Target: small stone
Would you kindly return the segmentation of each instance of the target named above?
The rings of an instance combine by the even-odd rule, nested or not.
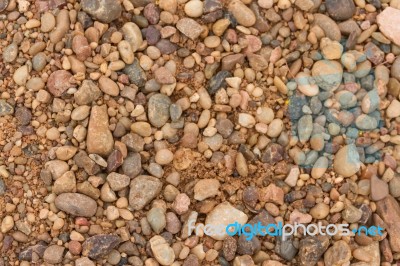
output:
[[[160,180],[154,177],[146,175],[140,175],[132,180],[130,187],[129,200],[129,204],[133,209],[137,210],[141,210],[145,206],[161,192],[162,184]]]
[[[177,22],[176,26],[179,31],[192,40],[194,40],[198,38],[202,32],[203,31],[203,27],[198,23],[194,20],[189,18],[182,18]]]
[[[223,70],[219,72],[216,75],[211,78],[208,84],[208,88],[207,90],[210,95],[214,95],[217,91],[226,86],[226,78],[231,77],[231,73],[227,71]]]
[[[328,247],[329,245],[329,239],[325,236],[308,236],[300,241],[299,254],[299,265],[302,266],[312,265],[316,265],[319,260]]]
[[[126,22],[121,29],[122,32],[125,40],[131,45],[132,51],[132,52],[136,52],[137,51],[139,47],[141,47],[143,40],[142,34],[139,28],[135,23],[131,22]]]
[[[190,17],[196,18],[201,16],[203,13],[203,2],[199,0],[191,0],[185,4],[184,9],[186,15]]]
[[[324,14],[316,13],[314,15],[314,24],[319,26],[324,32],[326,37],[327,37],[332,40],[336,41],[340,41],[341,39],[341,33],[339,27],[336,22]]]
[[[154,126],[159,128],[160,127],[164,126],[170,117],[169,108],[171,104],[171,101],[169,97],[163,94],[154,94],[156,95],[151,96],[148,103],[148,116],[150,123]]]
[[[55,204],[57,208],[69,214],[76,216],[92,217],[96,213],[97,207],[97,203],[91,198],[85,195],[78,193],[63,193],[59,195],[55,200]]]
[[[18,46],[15,42],[11,43],[11,44],[4,48],[3,53],[3,61],[7,63],[11,63],[12,62],[17,58],[19,50]]]
[[[46,33],[51,31],[52,30],[53,30],[56,25],[56,20],[54,16],[51,12],[45,12],[41,17],[41,27],[40,29],[41,31]]]
[[[129,153],[127,157],[128,158],[125,158],[123,163],[122,166],[122,172],[126,175],[127,175],[131,178],[133,178],[140,174],[141,170],[142,170],[141,163],[141,158],[139,153]]]
[[[367,131],[375,129],[378,127],[378,121],[373,117],[365,114],[361,114],[361,115],[357,117],[355,123],[358,129]]]
[[[162,265],[170,265],[174,262],[175,258],[175,254],[173,250],[168,244],[164,238],[158,235],[156,235],[149,240],[151,251],[153,252],[154,256],[158,263]]]
[[[297,183],[298,178],[300,174],[300,169],[297,167],[292,167],[288,175],[284,181],[285,181],[285,183],[292,187],[295,187]]]
[[[55,97],[59,97],[66,91],[70,88],[75,86],[70,82],[70,81],[72,77],[72,74],[65,70],[57,70],[50,75],[47,81],[47,87],[50,93],[54,95]]]
[[[65,248],[61,246],[55,245],[50,245],[45,251],[43,256],[43,260],[48,263],[51,264],[57,264],[62,262],[63,256],[63,255]]]
[[[15,71],[13,75],[13,79],[16,84],[20,86],[24,86],[26,83],[28,79],[29,73],[28,67],[27,65],[23,65],[16,70]]]
[[[400,116],[400,101],[396,100],[398,99],[393,99],[389,106],[388,107],[386,111],[386,114],[388,118],[396,118]]]
[[[157,6],[153,3],[148,3],[150,4],[147,4],[143,11],[143,14],[149,22],[150,24],[154,25],[158,23],[160,18],[160,12]]]
[[[237,245],[237,253],[241,255],[253,255],[259,251],[260,251],[261,247],[261,243],[256,236],[250,239],[245,239],[248,237],[245,235],[241,235],[238,240]]]
[[[93,106],[91,112],[88,129],[87,142],[87,148],[88,152],[105,156],[109,155],[112,151],[114,144],[113,136],[109,129],[107,108],[106,104],[102,106]]]
[[[254,127],[255,123],[256,123],[255,119],[252,115],[245,113],[239,113],[238,122],[241,126],[248,128],[250,128]]]
[[[346,20],[351,18],[355,12],[355,6],[353,1],[351,0],[329,0],[325,2],[326,8],[330,17],[337,21],[340,20]]]
[[[351,250],[349,246],[345,241],[341,240],[339,240],[334,243],[332,247],[331,247],[325,252],[324,257],[324,262],[326,266],[342,265],[346,263],[350,262],[351,257],[352,255]]]
[[[200,179],[202,180],[198,181],[194,187],[194,198],[199,201],[202,201],[208,198],[218,195],[220,184],[218,180],[214,179]]]
[[[118,246],[121,241],[120,237],[116,235],[112,235],[100,234],[101,235],[97,235],[87,238],[85,241],[82,245],[82,255],[96,260],[103,257],[103,256],[107,255],[117,246]]]
[[[100,90],[94,82],[90,80],[84,80],[81,86],[75,94],[74,92],[74,96],[75,102],[79,105],[88,105],[97,100],[101,95],[102,94]]]
[[[104,76],[101,76],[99,80],[99,86],[100,90],[109,95],[114,96],[118,96],[120,91],[119,86],[112,80],[111,79]]]
[[[139,87],[143,87],[145,85],[146,81],[147,80],[145,71],[144,71],[140,65],[139,61],[136,57],[131,65],[127,64],[123,70],[123,71],[127,76],[128,74],[129,81]]]
[[[130,44],[128,41],[123,40],[119,42],[117,47],[120,54],[122,60],[127,64],[132,64],[134,61],[134,53]]]
[[[73,38],[72,43],[72,49],[75,53],[77,57],[77,59],[81,61],[85,61],[91,54],[91,49],[89,45],[88,40],[82,35],[77,35]]]
[[[111,0],[82,0],[81,3],[82,10],[89,14],[94,18],[104,23],[109,23],[118,18],[121,16],[122,8],[120,2]]]
[[[371,199],[375,201],[378,201],[384,199],[389,193],[389,188],[388,183],[380,179],[375,175],[374,174],[371,178]]]
[[[157,234],[161,233],[166,226],[166,219],[164,210],[160,208],[154,208],[150,209],[151,210],[147,212],[146,218],[154,232]]]
[[[14,113],[14,108],[4,100],[0,100],[0,117],[3,116],[10,115]]]
[[[312,131],[313,131],[313,125],[312,116],[310,115],[303,115],[298,122],[298,126],[297,127],[299,140],[301,143],[305,143],[310,139]]]
[[[176,80],[168,69],[164,67],[161,67],[157,69],[154,74],[155,76],[155,80],[160,84],[171,84],[176,82]],[[195,0],[197,1],[199,0]]]
[[[163,165],[165,165],[171,163],[173,159],[173,154],[170,150],[166,149],[161,149],[156,153],[155,160],[158,164]]]
[[[362,215],[362,211],[354,206],[352,205],[348,205],[342,212],[342,218],[348,222],[349,223],[355,223],[359,221],[361,219]]]
[[[308,11],[314,7],[314,2],[310,0],[296,0],[295,3],[295,5],[299,8],[304,11]]]
[[[14,221],[13,217],[8,215],[9,216],[5,216],[2,221],[0,228],[2,233],[4,234],[11,230],[14,226]]]
[[[351,144],[352,145],[347,145],[341,148],[335,155],[334,164],[333,162],[334,169],[337,173],[344,176],[345,177],[349,177],[357,173],[361,166],[361,164],[359,156],[357,149],[355,145]]]
[[[389,195],[381,200],[376,202],[376,208],[377,206],[376,212],[381,218],[385,224],[385,231],[388,232],[390,245],[393,252],[400,252],[400,240],[399,236],[400,230],[400,225],[398,222],[400,218],[400,208],[399,204],[396,199]]]
[[[59,194],[70,192],[76,192],[74,191],[76,188],[76,180],[74,172],[70,171],[68,171],[65,173],[59,178],[55,181],[53,187],[52,192],[58,195]]]
[[[283,190],[279,187],[272,183],[267,187],[261,189],[260,192],[260,196],[259,194],[260,201],[267,202],[272,202],[276,204],[283,205],[284,201],[284,194]]]
[[[190,203],[190,199],[185,193],[181,193],[176,196],[172,206],[173,210],[179,215],[181,215],[187,212],[189,208]]]
[[[396,26],[400,24],[400,10],[392,7],[386,7],[383,11],[378,14],[377,18],[377,22],[379,26],[379,30],[389,39],[395,43],[396,45],[400,45],[400,31],[399,27]]]
[[[120,174],[113,172],[114,173],[110,173],[107,177],[107,180],[110,186],[113,191],[119,191],[129,186],[130,181],[130,177],[129,176]]]
[[[336,41],[332,41],[328,38],[322,38],[320,44],[320,48],[323,55],[325,59],[327,59],[332,60],[341,58],[341,56],[343,52],[343,47],[340,43]]]
[[[247,222],[248,218],[246,214],[232,206],[229,202],[223,202],[215,207],[207,216],[205,223],[206,226],[223,226],[223,228],[232,223],[237,222],[240,224],[244,224]],[[210,235],[213,239],[218,240],[224,240],[227,236],[226,232],[223,234],[214,234]]]
[[[256,19],[255,15],[252,10],[245,5],[242,1],[238,0],[234,0],[229,2],[228,9],[233,15],[239,24],[246,27],[250,27],[252,26],[256,23]]]
[[[329,213],[329,206],[326,204],[321,202],[321,203],[316,204],[313,208],[311,208],[310,212],[309,212],[312,217],[316,219],[324,219]]]
[[[327,60],[321,60],[316,62],[313,66],[312,71],[312,75],[319,87],[327,91],[332,91],[338,88],[341,83],[343,71],[341,64],[335,61]]]

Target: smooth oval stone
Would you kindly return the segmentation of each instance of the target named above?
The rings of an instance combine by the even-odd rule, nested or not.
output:
[[[331,17],[336,20],[344,20],[348,19],[352,17],[355,11],[355,6],[353,0],[326,0],[325,3],[326,8],[330,16]]]
[[[114,20],[120,17],[122,11],[122,7],[119,1],[111,0],[82,0],[81,3],[82,10],[89,14],[97,20],[98,20],[104,23],[109,23]]]
[[[154,126],[159,128],[165,125],[165,124],[168,120],[170,116],[169,108],[171,104],[171,101],[169,97],[163,94],[156,94],[152,96],[151,96],[148,103],[148,116],[150,123]]]
[[[316,62],[313,66],[312,71],[312,75],[319,87],[327,91],[332,91],[336,89],[340,86],[342,79],[343,73],[343,69],[340,63],[335,61],[329,60],[321,60]]]
[[[91,217],[95,215],[97,208],[97,203],[91,198],[85,195],[78,193],[64,193],[57,196],[55,200],[55,204],[57,208],[69,214],[76,216]]]
[[[356,147],[354,144],[350,144],[343,147],[336,153],[334,161],[334,170],[339,174],[344,176],[345,177],[349,177],[357,173],[361,166],[360,157]]]
[[[142,34],[139,28],[135,23],[131,22],[128,22],[124,24],[124,25],[121,29],[122,32],[124,36],[124,38],[131,46],[133,52],[136,52],[138,48],[142,45],[143,39]]]
[[[376,129],[378,125],[378,121],[373,117],[365,114],[361,114],[363,115],[358,116],[355,122],[357,127],[358,128],[362,130],[371,130]]]

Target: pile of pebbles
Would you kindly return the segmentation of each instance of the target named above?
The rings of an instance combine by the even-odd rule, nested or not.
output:
[[[0,0],[0,195],[0,265],[63,265],[74,266],[119,265],[150,266],[167,265],[180,266],[217,265],[250,266],[315,265],[394,266],[400,259],[400,166],[400,101],[400,0],[189,0]],[[270,236],[229,236],[192,230],[191,224],[201,227],[226,226],[233,222],[256,224],[300,223],[349,224],[350,230],[373,225],[386,228],[383,236],[354,235],[340,236],[295,234],[287,239]]]

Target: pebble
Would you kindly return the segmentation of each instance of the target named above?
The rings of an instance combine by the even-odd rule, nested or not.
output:
[[[199,201],[202,201],[208,198],[214,197],[218,194],[220,186],[220,184],[218,180],[214,179],[202,179],[198,181],[194,187],[194,198]]]
[[[82,255],[96,260],[103,257],[104,256],[109,254],[113,249],[119,245],[121,241],[120,237],[116,235],[98,234],[99,235],[92,236],[88,238],[83,242],[82,247]]]
[[[127,64],[132,64],[134,61],[134,51],[133,53],[132,47],[128,41],[124,40],[123,40],[119,42],[117,47],[122,60]]]
[[[173,210],[179,215],[181,215],[187,212],[189,208],[190,203],[190,199],[185,193],[181,193],[176,196],[172,206]]]
[[[12,62],[17,58],[19,50],[19,48],[17,44],[13,42],[13,43],[4,48],[3,53],[3,61],[7,63],[11,63]]]
[[[162,165],[166,165],[172,162],[174,154],[173,156],[173,154],[170,150],[166,149],[162,149],[156,152],[155,160],[158,164]]]
[[[399,27],[395,26],[400,23],[400,10],[392,7],[386,7],[383,11],[379,13],[376,19],[379,26],[379,30],[389,39],[397,45],[400,45],[400,31]]]
[[[300,72],[296,75],[295,80],[296,81],[298,90],[304,94],[305,95],[310,97],[315,96],[319,93],[319,89],[318,85],[314,84],[313,83],[311,77],[308,73]]]
[[[308,236],[300,241],[299,254],[300,265],[316,265],[323,254],[325,252],[329,245],[329,241],[328,237],[320,236]]]
[[[143,42],[143,38],[140,29],[135,23],[131,22],[126,22],[121,29],[121,31],[123,34],[124,40],[128,42],[131,46],[131,49],[133,53],[137,51],[141,46]]]
[[[171,101],[169,97],[163,94],[153,94],[155,95],[151,96],[148,102],[148,118],[151,124],[156,127],[161,127],[165,125],[170,117],[169,108],[171,104]]]
[[[327,60],[321,60],[316,62],[313,66],[312,71],[312,75],[316,82],[320,88],[326,91],[332,91],[338,88],[340,84],[342,79],[343,71],[341,64],[335,61]]]
[[[72,74],[65,70],[57,70],[50,75],[47,81],[47,87],[49,91],[49,92],[54,95],[52,96],[59,97],[71,87],[75,87],[70,83],[71,77],[72,79]]]
[[[97,203],[91,198],[85,195],[78,193],[62,193],[56,197],[55,202],[56,207],[61,210],[69,214],[76,216],[92,217],[96,213],[97,207]]]
[[[399,101],[396,99],[394,99],[390,104],[387,109],[386,112],[386,116],[389,118],[396,118],[400,116],[400,101]]]
[[[101,92],[100,90],[94,82],[90,80],[83,80],[82,84],[76,93],[74,93],[74,97],[75,101],[78,105],[88,105],[99,98],[101,96]]]
[[[279,187],[272,183],[266,187],[262,188],[260,194],[260,201],[267,202],[271,202],[279,205],[283,205],[284,201],[284,191]]]
[[[238,119],[238,123],[242,126],[247,128],[251,128],[254,127],[255,123],[256,123],[255,119],[252,115],[245,113],[239,113]]]
[[[122,8],[120,2],[116,2],[112,0],[82,0],[81,5],[82,10],[91,15],[95,19],[104,23],[109,23],[118,18],[121,16]]]
[[[303,143],[307,142],[310,139],[312,131],[313,131],[313,125],[312,116],[310,115],[303,115],[298,122],[298,127],[297,127],[299,139],[300,142]]]
[[[129,204],[132,208],[136,210],[140,210],[149,203],[160,193],[162,188],[162,184],[160,180],[152,176],[145,175],[141,175],[134,178],[131,182],[130,186],[129,199]]]
[[[160,208],[153,208],[148,211],[146,217],[152,229],[156,234],[160,234],[166,226],[166,218],[164,210]]]
[[[72,49],[76,55],[77,59],[81,61],[85,61],[91,54],[91,49],[89,45],[88,41],[85,36],[79,35],[77,35],[73,38],[72,43]]]
[[[74,172],[70,171],[68,171],[65,173],[59,178],[55,181],[52,190],[52,192],[58,195],[63,193],[74,192],[76,191],[74,191],[76,188],[76,180]]]
[[[129,176],[120,174],[113,172],[114,173],[110,173],[107,177],[107,180],[110,186],[113,191],[119,191],[129,186],[130,181],[130,177]]]
[[[195,18],[200,17],[203,13],[203,2],[199,0],[191,0],[185,4],[184,8],[185,14],[189,16],[190,17]]]
[[[12,106],[4,100],[0,100],[0,116],[4,116],[13,114],[14,113],[14,109],[13,106]]]
[[[206,226],[217,226],[223,225],[225,229],[225,227],[230,224],[236,222],[240,224],[244,224],[247,222],[248,218],[246,214],[232,206],[229,202],[224,202],[214,207],[214,208],[207,216],[205,223]],[[212,234],[209,236],[216,240],[221,240],[226,239],[227,235],[225,231],[224,234]]]
[[[392,251],[398,252],[400,249],[400,238],[398,237],[398,233],[400,229],[399,223],[395,222],[400,218],[400,207],[396,199],[389,195],[381,200],[376,202],[376,213],[378,214],[385,224],[385,230],[389,236],[389,240]]]
[[[362,211],[354,206],[352,205],[348,205],[342,212],[342,216],[344,220],[345,220],[349,223],[355,223],[359,221],[361,219],[362,215]]]
[[[14,82],[18,85],[23,86],[25,85],[28,79],[29,74],[29,70],[27,65],[24,65],[20,67],[14,72],[13,77]]]
[[[331,18],[337,21],[350,19],[353,15],[355,13],[355,9],[356,9],[353,1],[351,0],[330,0],[325,2],[325,5],[328,12]]]
[[[63,257],[65,248],[61,246],[56,245],[52,245],[48,247],[45,249],[43,256],[44,261],[50,264],[57,264],[62,262]]]
[[[326,37],[334,41],[340,41],[341,39],[341,33],[339,28],[335,21],[323,14],[318,13],[314,13],[314,25],[318,25],[324,32]]]
[[[371,178],[371,184],[370,182],[371,191],[370,195],[372,200],[377,201],[384,199],[389,193],[389,188],[388,183],[380,179],[375,175],[374,174]]]
[[[109,155],[112,151],[114,144],[113,136],[109,128],[109,122],[108,124],[109,119],[106,105],[100,106],[92,106],[88,129],[87,140],[86,139],[87,148],[88,152],[101,155],[101,156],[105,156]]]
[[[311,208],[310,212],[309,212],[312,217],[316,219],[323,219],[328,216],[330,210],[328,205],[324,203],[320,202],[322,203],[318,203],[312,208]]]
[[[245,27],[249,27],[253,26],[256,22],[256,18],[255,15],[252,10],[245,5],[242,1],[238,0],[234,0],[229,2],[228,9],[233,15],[239,24]]]
[[[53,14],[49,12],[45,12],[41,17],[41,26],[40,30],[45,33],[50,32],[53,30],[56,25],[56,20]]]
[[[4,234],[11,230],[14,226],[14,221],[13,217],[8,215],[9,216],[5,216],[2,221],[0,228],[2,233]]]
[[[340,43],[336,41],[332,41],[328,38],[322,38],[320,43],[320,47],[322,54],[324,57],[324,58],[329,60],[340,59],[343,52],[343,47]]]
[[[198,38],[203,31],[203,27],[198,23],[194,20],[189,18],[182,18],[177,22],[176,27],[180,32],[192,40],[194,40]],[[193,1],[200,1],[198,0],[190,0]]]
[[[357,173],[360,168],[361,164],[359,154],[355,145],[354,144],[350,144],[343,147],[335,154],[334,164],[333,162],[334,169],[337,173],[344,176],[345,177],[349,177]]]
[[[151,250],[154,255],[154,256],[158,263],[162,265],[170,265],[174,262],[175,258],[175,254],[173,250],[168,244],[164,238],[158,235],[152,237],[149,241]]]
[[[324,262],[326,266],[343,265],[341,264],[349,263],[352,255],[351,250],[349,246],[345,241],[341,240],[337,241],[325,252],[324,257]]]

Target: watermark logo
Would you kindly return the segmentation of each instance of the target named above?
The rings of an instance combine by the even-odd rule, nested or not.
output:
[[[316,224],[310,224],[306,225],[297,223],[291,224],[284,224],[280,222],[276,224],[270,224],[264,225],[259,222],[255,224],[241,224],[236,222],[226,225],[221,224],[217,225],[209,224],[206,225],[200,224],[195,225],[195,221],[191,220],[188,224],[189,236],[194,229],[195,235],[199,235],[200,229],[205,235],[212,236],[222,236],[227,235],[232,236],[237,235],[239,236],[244,235],[249,242],[255,236],[278,236],[285,240],[292,235],[296,235],[303,234],[304,236],[309,235],[313,236],[318,235],[326,235],[333,236],[339,234],[340,236],[344,236],[365,234],[367,236],[382,236],[385,229],[379,226],[373,226],[369,227],[363,226],[350,230],[349,228],[349,224],[336,224],[322,225],[321,221]]]

